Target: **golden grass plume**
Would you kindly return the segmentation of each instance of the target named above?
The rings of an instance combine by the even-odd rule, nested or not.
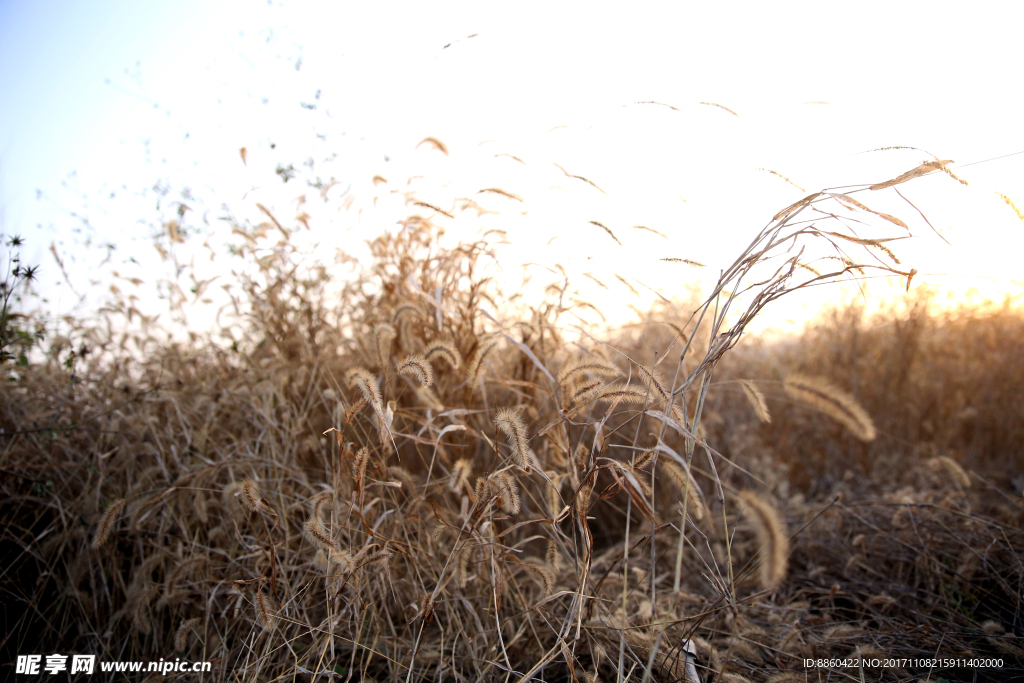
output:
[[[97,524],[91,544],[94,549],[100,548],[107,540],[118,516],[124,507],[126,502],[124,499],[118,499],[111,503],[108,507]]]
[[[770,423],[771,419],[769,411],[765,401],[765,397],[758,387],[748,380],[741,380],[741,386],[745,396],[761,423]]]
[[[871,418],[853,396],[837,388],[826,379],[798,374],[792,374],[784,380],[784,389],[791,398],[806,404],[831,417],[843,425],[855,436],[862,441],[869,442],[876,438],[877,431]]]
[[[789,541],[785,525],[775,507],[751,490],[745,490],[740,493],[740,498],[755,527],[759,544],[759,576],[762,587],[767,590],[771,590],[779,586],[785,577],[787,571],[789,554]]]
[[[429,387],[433,381],[433,371],[429,362],[423,357],[417,354],[414,354],[406,357],[397,364],[397,372],[414,378],[424,387]]]

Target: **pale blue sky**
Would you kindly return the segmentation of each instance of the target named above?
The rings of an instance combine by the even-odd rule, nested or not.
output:
[[[1023,12],[1018,3],[992,3],[958,7],[928,3],[653,3],[613,13],[591,4],[517,4],[493,13],[482,3],[341,3],[212,1],[150,2],[0,1],[0,229],[26,237],[49,282],[60,279],[48,250],[52,239],[78,271],[83,289],[100,262],[80,244],[113,241],[119,246],[111,267],[133,257],[147,264],[154,258],[146,222],[158,218],[152,193],[141,192],[158,181],[189,188],[211,209],[222,203],[255,222],[254,196],[286,213],[298,188],[277,184],[273,166],[315,158],[323,172],[353,186],[351,199],[365,212],[338,225],[360,238],[390,223],[372,216],[375,172],[397,178],[423,172],[423,153],[414,153],[416,141],[433,134],[450,144],[453,164],[481,151],[514,153],[532,162],[531,173],[556,161],[602,181],[612,198],[584,197],[587,211],[602,209],[609,220],[656,222],[696,256],[714,261],[801,193],[756,168],[776,168],[810,191],[829,185],[879,181],[922,161],[920,152],[848,156],[881,145],[913,145],[965,164],[1024,150],[1017,36]],[[1001,265],[982,261],[985,241],[1018,239],[1022,224],[992,195],[999,190],[1024,203],[1023,155],[963,169],[972,195],[932,178],[933,199],[957,248],[928,262],[933,271],[1000,272]],[[680,107],[678,114],[625,104],[653,99]],[[88,217],[93,229],[76,233],[71,211]],[[698,104],[709,101],[727,105],[739,118]],[[325,226],[349,209],[332,204]],[[540,199],[532,216],[555,216]],[[242,145],[251,152],[247,168],[238,159]],[[470,165],[462,173],[492,173]]]

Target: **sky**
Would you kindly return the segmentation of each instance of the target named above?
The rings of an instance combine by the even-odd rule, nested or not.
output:
[[[482,3],[157,2],[2,0],[0,9],[0,230],[27,238],[26,260],[43,265],[41,289],[55,312],[94,310],[115,282],[153,279],[165,267],[152,240],[183,202],[191,210],[180,219],[209,250],[178,248],[197,280],[225,276],[223,251],[231,239],[223,214],[254,225],[266,220],[257,202],[286,220],[305,209],[313,227],[304,237],[324,255],[339,247],[358,252],[363,240],[390,228],[409,211],[407,194],[449,209],[458,197],[471,197],[498,213],[438,220],[455,239],[488,227],[508,230],[501,263],[511,275],[521,263],[563,264],[610,308],[623,308],[634,296],[615,276],[681,297],[685,282],[726,266],[779,209],[820,188],[885,181],[936,155],[969,184],[966,188],[940,173],[903,186],[906,196],[932,220],[935,231],[893,193],[874,193],[861,201],[906,220],[915,238],[893,245],[905,265],[920,270],[914,286],[941,285],[961,297],[972,286],[991,296],[1023,291],[1014,255],[1022,252],[1024,225],[998,192],[1024,207],[1024,152],[1016,34],[1024,7],[1016,3],[974,3],[969,8],[921,3],[642,3],[614,9],[579,3],[518,3],[495,12]],[[782,317],[801,319],[835,295],[817,292],[779,310]],[[699,274],[659,260],[668,256],[707,264]],[[497,186],[523,197],[522,203],[477,191]],[[322,197],[305,179],[338,180]],[[285,184],[277,168],[298,167],[301,176]],[[419,143],[428,136],[445,142],[448,154]],[[609,226],[620,246],[590,222]],[[889,236],[885,223],[867,237]],[[888,146],[919,148],[866,153]]]

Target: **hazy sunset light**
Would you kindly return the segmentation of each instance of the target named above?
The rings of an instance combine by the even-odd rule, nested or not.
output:
[[[715,274],[781,207],[822,188],[881,182],[937,155],[971,186],[937,176],[915,183],[908,194],[950,245],[939,239],[912,208],[890,193],[872,193],[873,207],[905,218],[915,238],[891,245],[903,263],[920,271],[914,284],[938,284],[960,293],[976,287],[990,296],[1021,292],[1012,255],[1021,251],[1024,224],[999,195],[1024,202],[1024,162],[1018,92],[1007,83],[1000,66],[1015,62],[1009,21],[992,22],[982,11],[966,17],[905,5],[853,12],[830,5],[791,5],[788,11],[749,3],[741,12],[721,6],[643,5],[626,14],[594,12],[583,5],[529,6],[492,15],[473,3],[432,7],[410,3],[397,12],[383,5],[207,3],[165,5],[122,3],[7,3],[3,11],[4,136],[0,164],[5,231],[30,237],[32,254],[47,265],[44,290],[66,306],[76,298],[51,288],[61,278],[48,246],[54,242],[79,292],[111,272],[145,279],[161,268],[150,234],[187,187],[191,212],[183,218],[217,251],[230,239],[214,218],[223,204],[240,220],[266,221],[256,202],[289,218],[302,194],[322,254],[344,245],[348,250],[403,217],[406,190],[445,210],[484,187],[500,187],[523,198],[521,203],[490,195],[481,202],[499,214],[438,222],[461,239],[489,227],[507,230],[506,268],[528,261],[595,275],[607,290],[582,277],[578,287],[618,309],[635,297],[615,276],[635,279],[671,297],[682,282]],[[300,181],[336,179],[322,202],[314,189],[283,182],[274,169],[315,164]],[[705,273],[661,262],[665,256],[707,264]],[[155,193],[139,194],[158,183],[170,191],[154,214]],[[446,144],[448,156],[416,144],[429,136]],[[206,264],[199,279],[216,276],[218,264]],[[611,228],[621,247],[589,221]],[[102,244],[117,245],[108,261]]]

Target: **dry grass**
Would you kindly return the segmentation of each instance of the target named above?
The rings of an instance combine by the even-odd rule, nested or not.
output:
[[[0,399],[5,570],[5,652],[68,651],[115,659],[157,659],[177,648],[183,656],[215,662],[215,679],[449,681],[682,680],[688,670],[708,680],[804,680],[803,659],[875,652],[901,657],[998,656],[1020,670],[1021,500],[1005,472],[1021,463],[1019,317],[1007,311],[959,324],[914,309],[887,331],[835,312],[798,345],[732,350],[760,309],[792,290],[863,270],[906,274],[843,254],[837,270],[800,270],[801,243],[833,244],[830,234],[798,221],[801,212],[837,197],[819,192],[781,211],[701,301],[658,304],[639,327],[595,338],[566,317],[559,289],[538,304],[480,306],[513,299],[481,274],[491,257],[485,241],[442,249],[428,220],[373,242],[374,264],[330,298],[318,273],[307,275],[280,249],[246,285],[249,347],[149,342],[146,356],[134,356],[102,329],[78,328],[92,352],[77,354],[72,383],[65,346],[18,372]],[[963,671],[935,669],[931,675],[959,679]],[[900,681],[930,673],[910,666]],[[819,672],[840,681],[851,673]]]

